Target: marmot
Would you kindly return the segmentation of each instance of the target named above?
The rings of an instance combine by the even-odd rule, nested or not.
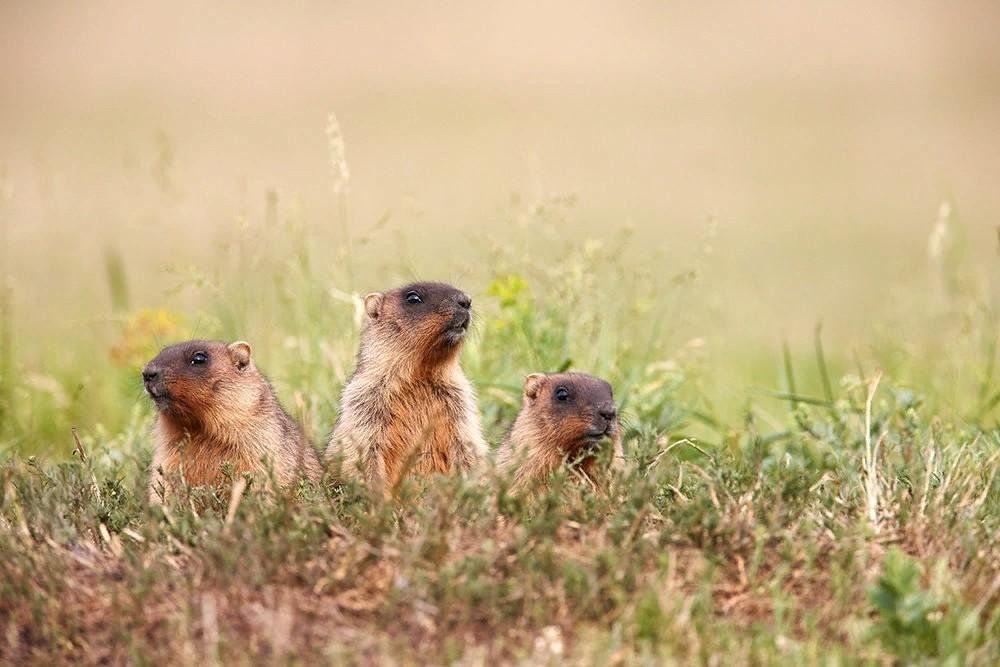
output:
[[[273,473],[278,485],[286,488],[301,477],[317,483],[323,474],[317,454],[298,425],[282,408],[269,382],[257,369],[252,361],[250,344],[240,341],[229,344],[217,341],[192,340],[164,348],[142,371],[145,389],[156,405],[159,413],[155,429],[155,444],[150,485],[150,501],[162,502],[175,479],[179,478],[192,485],[213,485],[223,481],[222,465],[231,462],[236,473]]]
[[[602,379],[581,373],[535,374],[526,376],[521,410],[498,450],[496,461],[498,471],[513,476],[512,490],[519,491],[546,477],[565,461],[575,462],[590,481],[596,480],[599,445],[608,437],[612,443],[612,464],[618,466],[622,461],[622,454],[619,422],[610,384]]]
[[[342,392],[339,416],[326,451],[326,460],[345,477],[365,480],[371,487],[390,492],[410,470],[423,474],[469,471],[486,451],[475,392],[459,365],[459,353],[471,322],[471,299],[463,292],[445,283],[418,282],[383,293],[369,294],[364,301],[365,319],[355,369]]]

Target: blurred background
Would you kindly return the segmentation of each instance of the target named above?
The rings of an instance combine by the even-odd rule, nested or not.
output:
[[[992,407],[1000,169],[1000,5],[993,3],[440,2],[330,3],[5,2],[0,7],[0,276],[4,281],[0,356],[0,443],[21,452],[67,454],[70,425],[104,438],[149,418],[134,368],[159,345],[190,334],[248,338],[282,395],[321,440],[356,344],[354,296],[420,275],[466,285],[481,309],[480,337],[466,360],[497,429],[515,405],[521,374],[564,363],[610,376],[640,399],[661,392],[722,424],[739,420],[761,389],[789,390],[785,358],[802,367],[799,391],[819,390],[814,361],[818,323],[832,376],[864,376],[879,367],[927,392],[942,408],[986,418]],[[570,308],[602,316],[576,328]],[[536,336],[503,339],[508,322]]]

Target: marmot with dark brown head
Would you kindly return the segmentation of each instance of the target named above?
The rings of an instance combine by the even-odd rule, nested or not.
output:
[[[332,469],[347,478],[362,479],[372,487],[389,493],[410,470],[420,474],[468,472],[486,451],[475,394],[459,363],[459,354],[471,321],[471,300],[464,292],[443,283],[419,282],[383,293],[371,293],[364,299],[365,317],[355,371],[341,392],[340,413],[325,455]]]
[[[521,410],[498,451],[496,461],[498,471],[513,478],[512,490],[520,491],[546,478],[564,462],[573,462],[588,479],[595,481],[598,476],[598,455],[601,444],[609,440],[612,447],[612,465],[619,465],[622,461],[619,421],[610,383],[583,373],[535,374],[526,376]]]
[[[179,481],[193,485],[215,485],[223,482],[223,463],[231,463],[236,473],[273,474],[280,487],[288,487],[301,478],[317,483],[323,474],[318,456],[300,428],[281,406],[269,382],[254,365],[249,344],[241,341],[228,344],[216,341],[192,340],[164,348],[142,371],[145,389],[158,408],[150,490],[150,501],[162,502],[173,485]]]

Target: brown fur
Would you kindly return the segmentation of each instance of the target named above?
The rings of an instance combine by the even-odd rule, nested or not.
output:
[[[299,427],[280,405],[269,383],[252,362],[250,346],[246,342],[189,341],[166,348],[143,369],[144,384],[159,411],[154,433],[155,445],[149,491],[151,502],[161,502],[178,481],[193,485],[215,485],[224,482],[223,463],[231,463],[236,474],[253,473],[264,475],[272,472],[279,486],[287,487],[302,477],[317,483],[322,475],[318,456]],[[205,354],[206,362],[199,364],[193,363],[197,353]]]
[[[600,378],[578,373],[532,374],[525,379],[522,408],[498,451],[496,461],[498,472],[512,476],[512,490],[521,491],[546,478],[564,462],[573,461],[584,477],[593,483],[599,477],[598,450],[603,440],[610,439],[612,444],[612,465],[619,465],[622,461],[620,427],[610,385]],[[566,401],[559,401],[557,397],[558,390],[565,390]]]
[[[342,391],[341,412],[325,454],[344,477],[362,479],[371,486],[389,491],[411,470],[422,475],[470,470],[486,451],[475,394],[459,363],[460,350],[471,315],[471,300],[458,289],[439,283],[414,283],[386,293],[370,294],[365,301],[366,318],[354,373]],[[407,294],[417,293],[420,303],[407,303]]]

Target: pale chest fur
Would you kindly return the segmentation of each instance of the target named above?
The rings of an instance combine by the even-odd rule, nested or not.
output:
[[[468,470],[487,449],[479,425],[478,407],[471,386],[461,373],[440,380],[419,382],[395,380],[375,385],[353,387],[340,430],[359,446],[359,458],[379,468],[377,476],[393,485],[410,470],[421,474],[448,473],[454,470]],[[368,432],[358,439],[358,430]]]
[[[181,477],[190,485],[209,485],[224,482],[223,467],[230,463],[236,475],[264,471],[269,458],[275,458],[280,446],[280,436],[268,428],[258,429],[251,425],[227,439],[202,434],[192,435],[177,431],[160,420],[155,429],[155,445],[153,463],[153,471],[171,477]]]

